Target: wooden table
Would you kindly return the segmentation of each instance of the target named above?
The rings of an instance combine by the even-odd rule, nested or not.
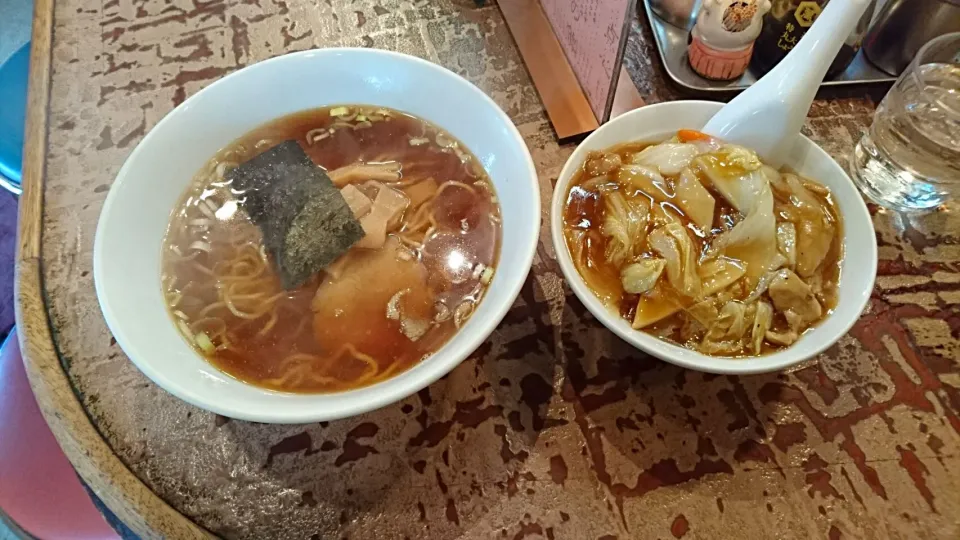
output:
[[[96,493],[132,528],[146,537],[184,538],[209,534],[240,538],[736,538],[960,538],[960,217],[955,206],[921,219],[875,211],[881,271],[867,311],[852,331],[828,352],[789,373],[747,377],[714,376],[683,370],[638,353],[600,326],[563,285],[545,224],[532,275],[498,332],[446,378],[400,403],[348,421],[282,427],[233,421],[188,406],[151,384],[123,355],[103,323],[95,296],[90,264],[94,231],[103,198],[126,155],[159,119],[187,96],[236,68],[288,51],[335,45],[373,46],[409,52],[449,67],[488,91],[520,127],[538,166],[544,200],[573,145],[558,146],[496,6],[478,8],[469,0],[73,0],[37,0],[28,138],[18,266],[18,317],[30,379],[46,417],[71,461]],[[841,161],[872,115],[874,100],[860,96],[831,96],[814,104],[807,133]],[[677,98],[664,80],[642,17],[634,26],[626,64],[648,102]]]

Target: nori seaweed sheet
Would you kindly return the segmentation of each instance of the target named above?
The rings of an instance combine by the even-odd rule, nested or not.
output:
[[[342,195],[323,170],[312,162],[296,140],[281,143],[238,166],[227,175],[236,190],[242,192],[245,210],[253,222],[261,229],[265,246],[272,255],[280,274],[282,286],[286,289],[295,288],[335,260],[364,236],[363,228],[351,211]]]

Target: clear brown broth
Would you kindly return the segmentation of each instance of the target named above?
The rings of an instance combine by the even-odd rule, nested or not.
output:
[[[239,210],[226,219],[217,219],[207,231],[197,232],[188,225],[198,215],[200,200],[213,192],[222,204],[226,187],[210,171],[223,161],[242,162],[284,140],[297,140],[316,164],[331,171],[354,162],[400,162],[403,178],[396,188],[409,194],[419,182],[404,185],[416,179],[457,182],[474,187],[474,191],[454,185],[428,202],[439,227],[423,241],[423,248],[409,248],[416,261],[426,268],[426,283],[414,294],[442,303],[451,310],[463,303],[472,312],[486,288],[474,275],[455,285],[441,264],[453,255],[489,267],[496,267],[500,241],[500,211],[491,183],[477,160],[458,142],[466,161],[435,143],[438,134],[455,141],[449,134],[418,118],[394,111],[390,120],[375,122],[363,129],[339,128],[333,135],[312,145],[305,142],[309,131],[334,125],[330,107],[296,113],[255,128],[220,152],[195,179],[173,213],[162,253],[163,286],[172,317],[186,339],[210,362],[236,379],[276,390],[305,393],[340,391],[368,385],[405,371],[438,349],[458,331],[454,317],[434,324],[415,342],[402,333],[401,322],[385,317],[387,299],[406,285],[391,266],[371,270],[374,249],[355,253],[341,279],[349,279],[349,274],[371,278],[345,294],[346,284],[325,297],[343,300],[339,306],[312,305],[320,287],[337,287],[337,280],[321,273],[296,290],[283,291],[273,264],[266,265],[271,288],[280,296],[273,311],[253,320],[236,316],[224,307],[209,310],[221,300],[217,284],[208,271],[235,254],[229,247],[241,237],[260,243],[260,232],[243,211],[243,197],[236,198]],[[223,319],[228,346],[218,345],[213,354],[204,352],[183,328],[186,322],[190,333],[219,331],[221,325],[206,320]],[[377,362],[377,375],[365,378],[369,368],[365,361],[342,351],[348,345]],[[175,251],[187,254],[193,241],[207,242],[213,249],[181,257]],[[417,146],[410,145],[410,138],[427,138],[430,142]],[[408,207],[401,220],[401,226],[418,208]]]

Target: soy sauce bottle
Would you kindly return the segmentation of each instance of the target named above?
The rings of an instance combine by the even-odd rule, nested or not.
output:
[[[777,65],[793,48],[807,32],[830,0],[772,0],[772,8],[765,16],[761,32],[755,43],[755,47],[750,67],[758,77],[763,75]],[[873,15],[876,0],[872,0],[853,33],[847,40],[828,71],[827,78],[831,78],[846,69],[856,55]]]
[[[868,31],[874,16],[877,2],[877,0],[871,0],[871,1],[855,28],[848,37],[838,53],[826,74],[826,79],[831,79],[845,70],[852,62],[862,47],[863,41]]]

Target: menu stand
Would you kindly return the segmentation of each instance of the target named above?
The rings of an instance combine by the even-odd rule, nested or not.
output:
[[[498,0],[498,4],[511,32],[559,139],[565,139],[589,133],[613,117],[643,105],[643,101],[622,64],[630,23],[634,14],[637,0]],[[485,0],[476,0],[478,5],[483,5]]]

